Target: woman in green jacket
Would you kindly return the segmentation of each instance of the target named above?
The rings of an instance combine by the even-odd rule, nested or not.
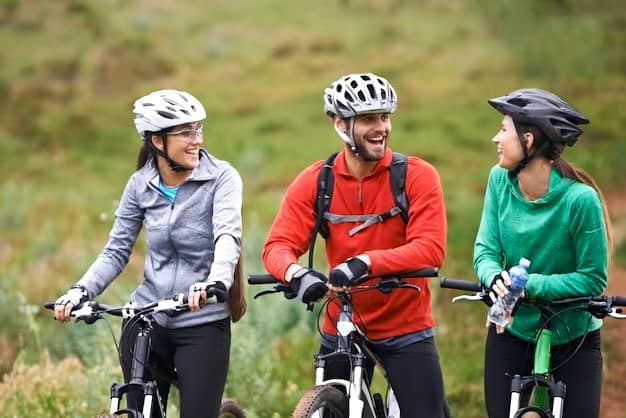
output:
[[[549,300],[567,297],[600,295],[606,287],[610,241],[610,227],[605,204],[599,189],[589,175],[574,167],[560,156],[565,147],[574,145],[582,131],[577,125],[590,123],[584,116],[554,94],[535,88],[526,88],[487,101],[504,115],[501,128],[492,140],[497,146],[499,161],[489,175],[481,221],[474,248],[474,269],[481,282],[491,290],[492,299],[505,293],[510,280],[507,272],[522,256],[531,260],[529,279],[525,289],[525,297]],[[598,418],[602,376],[602,357],[600,349],[600,329],[602,321],[581,310],[562,313],[552,325],[555,362],[570,355],[575,347],[581,346],[571,360],[555,372],[555,377],[567,384],[567,399],[564,417]],[[513,324],[505,330],[490,323],[486,345],[484,387],[488,417],[495,418],[508,416],[511,374],[531,374],[532,359],[527,346],[533,340],[539,326],[540,316],[537,308],[522,303],[515,314]]]

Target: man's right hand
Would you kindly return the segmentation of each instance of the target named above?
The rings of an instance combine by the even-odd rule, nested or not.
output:
[[[290,281],[290,285],[294,292],[301,301],[308,304],[319,300],[325,296],[328,290],[327,282],[328,280],[326,276],[312,269],[302,267],[294,273]]]
[[[63,295],[56,300],[54,308],[54,316],[56,320],[63,322],[69,321],[71,312],[73,308],[88,300],[88,295],[86,290],[80,286],[76,286],[69,289],[66,294]]]

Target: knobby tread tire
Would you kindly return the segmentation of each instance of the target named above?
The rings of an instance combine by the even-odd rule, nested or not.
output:
[[[242,408],[238,405],[234,399],[226,398],[222,399],[219,416],[221,418],[245,418],[245,414]]]
[[[344,394],[338,389],[328,385],[317,386],[306,391],[298,402],[292,414],[292,418],[310,418],[317,411],[321,408],[325,408],[325,413],[322,417],[344,418],[348,418],[348,400]]]

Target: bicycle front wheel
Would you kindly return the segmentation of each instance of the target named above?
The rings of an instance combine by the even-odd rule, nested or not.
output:
[[[227,398],[222,399],[219,416],[221,418],[245,418],[245,414],[241,407],[237,404],[235,400]]]
[[[292,418],[348,418],[348,400],[344,394],[338,389],[331,386],[325,385],[323,386],[317,386],[306,391],[297,404],[292,414]]]

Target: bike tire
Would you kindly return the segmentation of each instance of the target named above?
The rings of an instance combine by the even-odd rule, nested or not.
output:
[[[452,418],[452,416],[449,405],[446,398],[445,400],[444,398],[444,418]]]
[[[292,414],[292,418],[309,418],[313,416],[323,418],[348,418],[348,400],[342,391],[332,386],[324,385],[322,386],[317,386],[306,391],[297,404]],[[323,414],[319,413],[322,408],[324,409]]]
[[[515,413],[514,418],[549,418],[553,417],[553,415],[538,407],[530,406],[522,408]]]
[[[220,418],[245,418],[245,414],[243,410],[237,403],[234,399],[225,398],[221,400],[221,405],[219,415]]]

